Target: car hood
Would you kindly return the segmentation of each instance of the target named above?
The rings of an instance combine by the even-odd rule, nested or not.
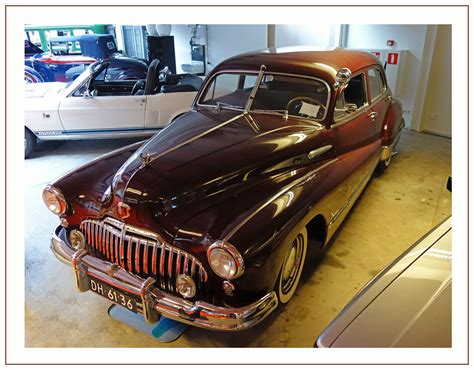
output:
[[[44,97],[45,96],[54,95],[61,91],[66,85],[65,83],[57,82],[52,82],[50,83],[40,83],[26,84],[25,89],[25,97],[28,98]]]
[[[132,208],[141,224],[154,225],[159,224],[174,234],[185,221],[224,198],[232,196],[238,192],[257,185],[279,172],[286,171],[308,160],[308,152],[318,146],[318,137],[325,128],[311,121],[284,119],[279,115],[251,114],[242,114],[241,112],[201,110],[187,113],[154,137],[137,151],[122,167],[117,173],[113,182],[113,194],[128,204],[134,204]]]

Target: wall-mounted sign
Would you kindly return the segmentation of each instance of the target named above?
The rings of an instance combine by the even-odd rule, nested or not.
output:
[[[394,65],[398,64],[398,58],[399,54],[397,53],[388,53],[387,63],[389,64],[393,64]]]

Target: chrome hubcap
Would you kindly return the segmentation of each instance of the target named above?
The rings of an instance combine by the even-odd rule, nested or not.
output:
[[[283,266],[282,273],[281,290],[283,294],[287,294],[292,288],[297,279],[301,263],[302,255],[304,247],[304,239],[303,235],[299,234],[293,242],[293,244],[286,258],[286,260]]]

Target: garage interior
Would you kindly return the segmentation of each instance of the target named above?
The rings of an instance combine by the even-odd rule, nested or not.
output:
[[[451,25],[338,25],[322,26],[299,25],[172,25],[178,73],[189,61],[190,38],[206,48],[206,73],[220,61],[235,54],[271,46],[312,45],[341,46],[366,50],[399,50],[405,52],[404,63],[397,74],[395,95],[403,102],[406,126],[389,169],[383,174],[372,178],[330,244],[325,256],[309,255],[296,295],[288,304],[279,306],[264,322],[246,331],[229,334],[189,327],[180,338],[171,343],[163,343],[107,316],[109,302],[92,293],[77,293],[71,268],[58,262],[49,250],[50,233],[57,227],[58,219],[44,207],[41,196],[44,186],[62,174],[103,154],[136,141],[132,139],[63,141],[40,142],[33,156],[25,162],[25,302],[25,347],[313,347],[317,337],[362,287],[381,270],[421,237],[451,214],[451,194],[445,189],[451,170]],[[129,53],[120,34],[126,27],[116,25],[118,44]],[[387,46],[387,39],[396,41],[392,47]]]

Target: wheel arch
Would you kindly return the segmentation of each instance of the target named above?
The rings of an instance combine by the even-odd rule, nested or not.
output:
[[[326,244],[327,238],[327,223],[325,218],[323,214],[319,213],[309,221],[306,225],[308,236],[308,240],[315,240],[318,244],[319,248],[322,248]]]

